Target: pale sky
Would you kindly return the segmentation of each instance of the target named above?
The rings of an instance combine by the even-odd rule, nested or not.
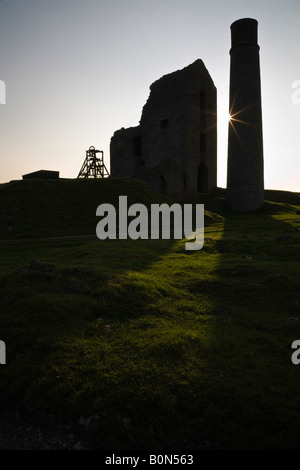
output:
[[[150,85],[162,76],[187,66],[199,58],[203,60],[217,88],[218,104],[218,187],[226,187],[228,114],[230,57],[230,26],[235,20],[246,17],[257,18],[261,67],[265,178],[265,188],[300,191],[300,92],[291,87],[295,83],[300,89],[300,0],[294,0],[84,0],[0,0],[0,79],[6,85],[6,98],[0,88],[0,110],[0,183],[22,178],[23,174],[42,169],[59,171],[62,178],[76,178],[85,157],[85,151],[92,145],[104,152],[105,163],[109,170],[109,143],[115,130],[138,125],[144,105],[148,98]]]

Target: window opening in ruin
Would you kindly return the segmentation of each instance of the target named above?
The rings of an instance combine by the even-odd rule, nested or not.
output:
[[[208,173],[206,164],[202,162],[199,166],[198,169],[198,193],[207,193],[208,191]]]
[[[141,136],[140,136],[133,138],[133,156],[139,157],[142,156],[142,141]]]
[[[202,133],[200,136],[200,153],[206,153],[206,134]]]
[[[161,129],[164,129],[169,127],[169,120],[167,119],[163,119],[162,121],[161,119],[160,125]]]
[[[160,177],[161,185],[161,191],[163,194],[167,194],[167,183],[164,177],[162,176]]]

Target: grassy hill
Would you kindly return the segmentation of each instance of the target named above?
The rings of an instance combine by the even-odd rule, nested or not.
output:
[[[148,206],[150,203],[166,202],[167,200],[139,180],[120,178],[106,178],[101,180],[89,179],[50,180],[36,179],[20,181],[13,181],[9,183],[0,185],[0,239],[7,238],[30,238],[38,236],[52,236],[82,234],[95,234],[95,227],[98,220],[96,216],[96,209],[98,205],[106,202],[118,206],[119,195],[127,195],[129,204],[139,202]]]
[[[299,258],[299,194],[280,191],[266,191],[266,203],[261,210],[251,214],[233,214],[226,205],[225,190],[218,190],[214,195],[195,202],[204,202],[206,211],[205,242],[203,249],[195,252],[185,251],[183,240],[99,240],[95,238],[96,207],[103,202],[117,203],[119,195],[128,195],[129,204],[139,202],[148,205],[155,202],[169,202],[149,187],[136,180],[110,178],[106,180],[20,181],[0,186],[0,242],[1,257],[0,280],[0,339],[6,342],[7,364],[0,367],[1,410],[16,410],[23,420],[35,420],[39,426],[64,421],[79,426],[91,449],[297,449],[300,445],[299,366],[293,364],[291,344],[300,337]]]

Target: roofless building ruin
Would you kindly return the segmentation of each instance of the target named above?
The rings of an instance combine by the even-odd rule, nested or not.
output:
[[[180,200],[186,198],[193,197],[199,193],[208,193],[217,186],[217,105],[216,88],[202,60],[198,59],[190,65],[182,69],[164,76],[151,85],[149,98],[143,108],[139,126],[116,131],[111,139],[110,150],[110,168],[111,176],[123,176],[140,178],[167,196]]]

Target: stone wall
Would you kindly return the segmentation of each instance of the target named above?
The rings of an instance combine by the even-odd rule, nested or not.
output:
[[[217,112],[216,89],[210,76],[202,61],[198,60],[183,69],[164,76],[151,85],[149,98],[143,108],[139,126],[127,129],[122,129],[115,132],[111,140],[110,154],[111,158],[111,176],[130,176],[143,179],[161,192],[177,200],[195,196],[199,193],[207,193],[217,186]]]

